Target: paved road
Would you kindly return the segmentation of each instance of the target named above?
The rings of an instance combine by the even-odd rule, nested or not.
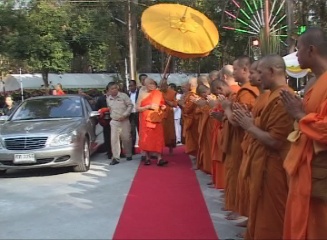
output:
[[[98,154],[92,157],[91,169],[86,173],[72,173],[65,169],[50,169],[26,171],[11,171],[0,179],[0,190],[1,194],[0,201],[0,239],[111,239],[119,219],[128,192],[139,164],[139,156],[129,162],[123,161],[115,166],[110,166],[104,154]],[[208,188],[206,184],[210,181],[209,176],[197,170],[197,175],[213,221],[216,229],[221,239],[233,238],[239,229],[224,219],[224,214],[220,210],[222,203],[219,191]]]
[[[139,161],[123,162],[113,168],[109,169],[109,163],[104,154],[98,154],[92,158],[91,170],[86,173],[75,173],[69,172],[65,169],[58,169],[9,172],[5,177],[0,179],[0,190],[1,194],[0,203],[0,239],[111,239],[120,215],[124,201],[128,192],[138,166]]]

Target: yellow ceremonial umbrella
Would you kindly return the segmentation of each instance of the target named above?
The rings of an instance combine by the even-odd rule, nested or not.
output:
[[[155,47],[171,56],[182,58],[191,58],[204,57],[208,55],[218,43],[219,39],[218,31],[213,22],[200,12],[190,7],[178,4],[156,4],[146,9],[143,13],[141,19],[141,23],[142,29],[146,37]],[[169,56],[167,66],[168,66],[170,60]],[[167,68],[166,66],[165,73]]]

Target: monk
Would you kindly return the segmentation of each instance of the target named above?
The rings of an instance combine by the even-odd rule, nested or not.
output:
[[[231,87],[232,91],[236,93],[240,88],[239,84],[235,81],[234,74],[234,69],[232,65],[226,65],[221,69],[220,74],[220,78],[223,82],[224,81]]]
[[[214,159],[218,158],[221,163],[216,162],[218,161],[213,161],[213,174],[212,178],[214,179],[216,178],[215,182],[216,182],[215,186],[211,186],[221,189],[221,191],[224,191],[225,182],[224,180],[225,176],[224,172],[224,168],[221,168],[223,165],[225,155],[223,151],[222,143],[224,139],[226,129],[223,128],[224,122],[224,118],[218,117],[216,111],[212,111],[212,116],[222,122],[222,124],[218,123],[219,127],[218,142],[218,146],[215,148],[213,145],[213,150],[215,155],[217,155],[212,158]],[[224,96],[231,101],[235,100],[236,93],[240,90],[240,86],[238,84],[235,80],[233,74],[233,65],[225,65],[219,72],[219,79],[223,81],[218,85],[216,91],[218,90],[219,96]],[[217,111],[219,112],[218,115],[223,111],[220,101],[217,99],[214,104],[218,107]]]
[[[232,212],[227,217],[228,220],[234,220],[238,218],[236,203],[236,198],[237,180],[240,167],[242,160],[242,154],[241,143],[244,137],[244,130],[233,120],[233,106],[236,102],[241,105],[247,106],[247,109],[251,110],[259,93],[258,89],[250,85],[249,80],[251,62],[249,57],[244,56],[235,60],[233,64],[233,75],[236,81],[241,85],[241,89],[238,91],[234,101],[233,102],[227,99],[222,101],[222,105],[227,121],[224,122],[224,136],[222,144],[222,149],[225,155],[224,159],[225,173],[225,209]]]
[[[163,111],[166,107],[164,99],[162,93],[158,90],[156,90],[156,85],[154,80],[150,78],[146,78],[144,82],[145,87],[146,91],[144,90],[140,96],[136,106],[136,110],[140,113],[139,130],[140,130],[139,137],[139,146],[146,154],[145,165],[151,165],[150,153],[156,153],[158,159],[157,164],[159,166],[165,166],[168,162],[162,159],[162,155],[164,144],[164,138],[162,122],[163,116]]]
[[[251,135],[246,131],[243,140],[241,144],[243,154],[242,157],[242,161],[238,177],[237,187],[237,191],[236,206],[240,215],[248,217],[249,212],[250,196],[249,175],[248,177],[251,158],[250,160],[248,153],[248,149],[251,147],[254,140]],[[259,61],[255,61],[251,66],[250,71],[250,82],[251,86],[257,87],[260,95],[258,96],[251,112],[252,116],[255,122],[260,118],[261,113],[267,102],[270,92],[269,90],[263,89],[262,83],[257,69]],[[237,224],[237,226],[246,227],[248,222],[247,220]],[[236,235],[238,237],[244,237],[246,232],[245,233]],[[242,105],[237,108],[242,110]]]
[[[227,83],[221,80],[214,80],[211,84],[211,90],[214,95],[216,95],[217,99],[209,99],[209,104],[211,108],[212,108],[209,115],[217,121],[213,121],[213,128],[211,146],[212,170],[212,183],[214,188],[220,189],[224,189],[224,173],[223,158],[223,154],[220,146],[219,145],[223,137],[222,132],[222,126],[224,114],[222,107],[219,101],[219,97],[222,95],[226,97],[230,97],[235,94]]]
[[[167,79],[163,79],[161,82],[161,86],[160,86],[165,102],[166,108],[164,116],[162,123],[163,124],[164,132],[165,146],[169,148],[169,153],[172,154],[174,150],[172,149],[176,147],[176,137],[174,121],[174,107],[177,107],[177,103],[176,96],[177,92],[172,89],[167,83]]]
[[[327,160],[327,133],[327,124],[326,120],[327,112],[327,37],[323,30],[316,28],[311,28],[298,38],[298,50],[297,54],[299,63],[302,69],[310,68],[316,78],[309,81],[305,89],[304,98],[302,103],[301,99],[283,91],[281,95],[283,102],[288,113],[296,119],[296,131],[289,136],[291,143],[291,148],[285,160],[284,166],[288,174],[289,182],[289,191],[286,208],[284,230],[284,239],[327,239]]]
[[[181,98],[177,101],[178,105],[182,111],[183,114],[183,108],[185,104],[185,99],[188,94],[190,90],[190,85],[188,81],[186,82],[184,82],[181,84],[182,94]],[[181,139],[182,144],[186,145],[185,144],[185,137],[183,133],[184,133],[184,120],[185,120],[183,115],[182,113],[181,120],[181,130],[182,134]]]
[[[210,72],[208,76],[209,80],[209,81],[210,86],[212,82],[216,80],[219,80],[220,78],[220,71],[216,70],[214,70]]]
[[[285,208],[288,189],[287,184],[286,174],[283,168],[283,161],[289,149],[290,145],[287,140],[288,134],[292,131],[293,125],[293,119],[286,111],[280,98],[280,93],[282,89],[295,93],[287,86],[286,79],[286,67],[283,58],[278,55],[269,55],[261,59],[258,66],[258,70],[263,89],[271,90],[269,96],[264,108],[261,113],[260,117],[254,119],[253,116],[240,109],[236,110],[233,114],[235,121],[246,131],[253,137],[248,154],[248,158],[251,159],[249,174],[250,192],[250,202],[248,226],[246,239],[282,239]]]
[[[197,79],[198,85],[204,85],[208,87],[209,89],[210,87],[210,80],[208,76],[204,75],[200,75]]]
[[[199,148],[196,164],[197,168],[202,170],[204,172],[210,174],[212,173],[211,150],[211,141],[212,137],[213,127],[215,120],[211,118],[209,113],[210,107],[208,103],[208,97],[212,98],[214,97],[211,93],[210,89],[205,85],[199,85],[197,89],[197,93],[201,98],[195,102],[197,105],[200,113],[199,120],[199,129],[198,127],[199,136],[198,140]]]
[[[198,143],[199,135],[198,130],[199,118],[199,114],[197,110],[197,105],[195,104],[195,100],[199,98],[196,93],[197,83],[197,78],[191,78],[189,81],[188,86],[189,90],[185,95],[183,99],[184,99],[183,105],[182,106],[183,128],[183,135],[185,139],[185,152],[190,155],[195,156],[197,156],[197,153],[199,148]]]

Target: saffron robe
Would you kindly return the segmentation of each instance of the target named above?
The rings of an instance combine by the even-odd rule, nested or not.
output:
[[[242,160],[242,154],[241,143],[244,137],[244,131],[241,127],[237,126],[234,127],[229,121],[225,121],[223,126],[224,132],[222,144],[224,156],[225,180],[225,209],[236,212],[236,196],[237,180],[240,167]],[[235,102],[242,104],[246,104],[249,110],[251,110],[259,93],[258,88],[251,86],[249,82],[246,82],[237,93],[235,98]]]
[[[238,176],[236,202],[237,211],[240,215],[244,216],[248,216],[249,206],[249,180],[248,176],[249,172],[249,165],[251,160],[248,154],[248,150],[254,140],[251,135],[246,131],[241,145],[243,154],[242,156],[242,160]],[[267,103],[268,98],[270,94],[269,90],[268,92],[261,93],[257,98],[252,110],[252,115],[254,119],[260,118],[261,113]]]
[[[287,139],[288,134],[293,130],[293,119],[287,112],[280,98],[280,90],[283,88],[295,93],[291,89],[286,86],[281,86],[270,93],[267,103],[260,116],[255,121],[255,125],[262,130],[269,133],[272,138],[282,142],[278,150],[265,145],[256,139],[252,139],[248,152],[251,162],[249,174],[250,190],[250,202],[248,226],[247,230],[246,239],[282,239],[285,208],[288,190],[286,173],[283,167],[283,162],[289,150],[290,145]]]
[[[215,187],[215,188],[220,189],[224,189],[225,185],[225,178],[224,159],[225,155],[223,151],[223,140],[225,135],[223,125],[224,127],[224,120],[223,122],[219,122],[214,125],[214,128],[216,125],[217,129],[212,134],[217,136],[213,136],[212,155],[212,180]],[[232,91],[232,92],[228,98],[232,101],[234,101],[237,93],[240,89],[241,87],[238,85],[231,85],[230,87]],[[216,110],[220,111],[221,110],[223,111],[222,107],[218,106]],[[216,142],[216,144],[213,143]]]
[[[198,109],[200,113],[199,120],[199,124],[198,128],[199,136],[198,140],[199,148],[196,161],[196,166],[200,169],[206,173],[211,174],[212,172],[211,143],[213,128],[213,126],[216,120],[210,117],[209,113],[210,111],[210,107],[207,103],[205,106],[199,107],[198,108]]]
[[[224,170],[223,163],[221,158],[222,156],[221,149],[219,145],[219,141],[221,137],[222,126],[222,122],[219,121],[215,119],[213,123],[212,137],[211,144],[211,149],[212,169],[212,182],[215,188],[219,189],[223,189],[224,187],[224,183],[223,179],[224,175]],[[220,104],[218,106],[213,109],[212,110],[212,111],[223,112],[223,110]]]
[[[185,153],[186,153],[193,156],[197,156],[197,152],[199,147],[198,143],[199,135],[198,131],[199,117],[199,113],[198,113],[196,104],[191,101],[192,96],[193,97],[197,97],[197,96],[192,90],[185,95],[185,101],[184,106],[182,110],[183,124],[183,135],[185,139]]]
[[[174,119],[174,111],[173,107],[177,106],[176,94],[178,94],[173,90],[168,88],[163,94],[164,99],[168,101],[173,102],[174,106],[172,107],[167,104],[166,103],[166,108],[164,117],[162,123],[164,131],[165,146],[168,147],[176,147],[176,137]]]
[[[152,152],[162,153],[164,146],[164,136],[162,123],[156,121],[152,122],[150,117],[149,117],[153,110],[147,110],[139,113],[139,146],[143,151]],[[164,105],[165,103],[162,93],[158,90],[152,90],[148,96],[141,100],[140,105],[142,107],[152,104]]]
[[[296,137],[290,135],[289,139],[292,140],[291,148],[285,160],[284,166],[289,176],[289,191],[286,208],[284,230],[284,239],[327,239],[327,202],[311,196],[312,186],[312,160],[320,150],[325,151],[327,150],[327,84],[327,72],[325,72],[313,85],[306,93],[303,102],[305,111],[307,115],[298,122],[299,130],[291,134],[298,136]],[[316,177],[322,179],[327,177],[326,174]]]

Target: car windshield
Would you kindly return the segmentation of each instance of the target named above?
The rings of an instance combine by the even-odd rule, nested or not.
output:
[[[31,99],[24,102],[16,111],[10,120],[23,120],[42,119],[63,118],[67,118],[82,117],[83,113],[81,102],[81,98],[42,98],[38,99]]]

